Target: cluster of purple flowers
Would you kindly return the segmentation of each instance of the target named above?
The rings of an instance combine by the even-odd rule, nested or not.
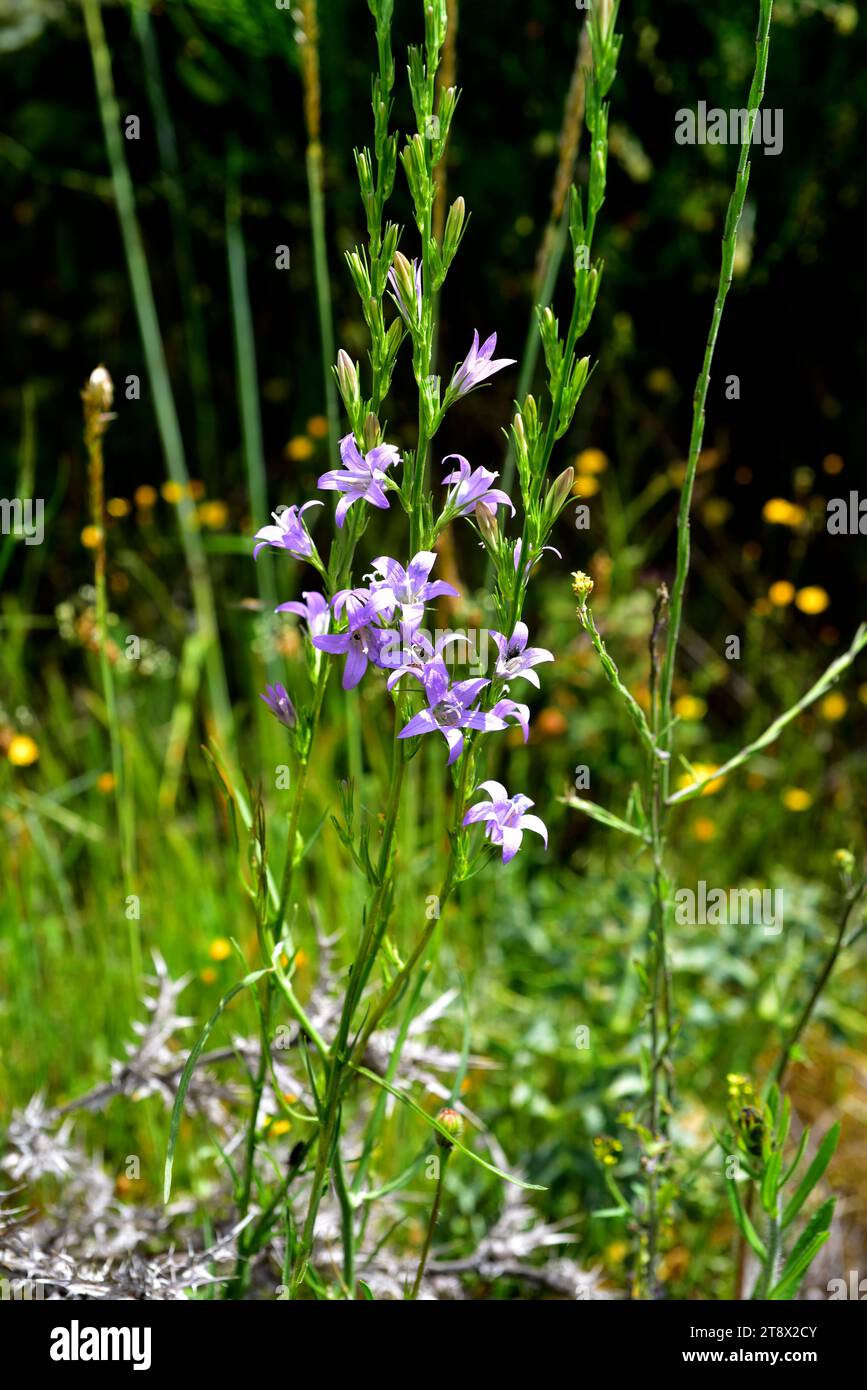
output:
[[[449,633],[434,645],[421,630],[427,603],[442,596],[460,597],[452,584],[429,578],[437,555],[432,551],[420,551],[405,568],[389,555],[374,559],[365,587],[338,590],[329,601],[319,592],[304,592],[303,600],[281,604],[276,612],[293,612],[305,620],[312,647],[326,654],[345,657],[342,684],[347,691],[358,685],[369,666],[388,672],[389,691],[405,676],[419,681],[426,703],[397,733],[401,740],[439,731],[448,745],[448,766],[456,762],[464,750],[464,731],[504,731],[512,720],[522,729],[525,743],[529,734],[529,708],[505,694],[486,709],[480,699],[492,680],[482,677],[452,681],[442,655],[446,645],[461,638]],[[318,488],[339,493],[335,522],[342,528],[350,507],[359,500],[383,510],[389,507],[387,492],[399,486],[389,474],[401,461],[397,447],[382,442],[364,453],[352,433],[340,440],[341,468],[329,470],[318,479]],[[524,814],[533,803],[521,795],[510,798],[498,782],[481,783],[492,799],[467,811],[463,824],[485,821],[487,839],[502,848],[504,863],[516,854],[525,828],[548,838],[540,819]],[[473,469],[465,457],[454,453],[442,461],[458,463],[441,480],[448,490],[440,522],[473,515],[479,502],[495,516],[500,505],[516,511],[506,492],[494,486],[499,475],[482,467]],[[312,562],[324,574],[303,514],[322,502],[311,501],[273,513],[274,525],[265,526],[255,535],[254,558],[266,546]],[[498,654],[494,678],[507,693],[509,682],[520,677],[540,686],[534,666],[555,659],[545,648],[528,647],[528,628],[520,621],[510,635],[491,632]],[[497,335],[492,335],[480,346],[477,332],[469,353],[456,369],[448,389],[451,400],[465,395],[513,360],[493,358]],[[283,685],[273,685],[260,697],[288,729],[296,724],[296,711]],[[392,276],[392,287],[401,315],[410,322],[418,305],[409,304]],[[517,544],[514,565],[521,563]]]

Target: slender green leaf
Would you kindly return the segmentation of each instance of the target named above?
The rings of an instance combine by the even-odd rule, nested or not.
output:
[[[386,1082],[376,1074],[364,1067],[356,1066],[354,1070],[384,1089],[400,1101],[421,1118],[433,1129],[444,1136],[452,1146],[476,1163],[497,1176],[524,1190],[547,1191],[543,1185],[529,1183],[495,1166],[468,1148],[446,1130],[437,1119],[426,1111],[404,1092]]]
[[[628,823],[595,803],[578,797],[570,796],[559,799],[565,804],[574,809],[581,811],[593,819],[611,829],[615,829],[623,833],[643,839],[647,838],[641,829]]]
[[[743,1206],[736,1182],[732,1179],[726,1179],[727,1193],[734,1218],[738,1227],[754,1252],[763,1263],[767,1260],[767,1251]]]
[[[167,1203],[170,1197],[174,1156],[187,1089],[199,1057],[211,1032],[231,1000],[243,990],[249,988],[270,971],[266,968],[252,972],[226,993],[199,1035],[190,1053],[180,1078],[176,1097],[172,1112],[164,1175],[164,1202]]]
[[[767,1295],[769,1300],[782,1301],[793,1298],[809,1266],[817,1252],[827,1241],[830,1233],[826,1231],[815,1237],[803,1251],[797,1264],[788,1275],[783,1278]]]
[[[810,1193],[822,1177],[836,1148],[840,1132],[840,1125],[838,1121],[828,1132],[822,1142],[800,1185],[784,1210],[782,1224],[784,1229],[789,1226],[800,1210]]]

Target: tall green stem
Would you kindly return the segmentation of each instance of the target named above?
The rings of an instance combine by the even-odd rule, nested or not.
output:
[[[729,202],[722,243],[721,264],[716,296],[701,370],[694,393],[692,425],[688,459],[678,510],[676,571],[671,596],[670,619],[661,680],[662,735],[666,747],[670,747],[670,714],[671,696],[685,591],[690,563],[690,515],[695,477],[703,440],[706,408],[711,368],[724,307],[732,279],[738,232],[748,186],[750,170],[749,154],[755,121],[764,93],[769,51],[769,34],[774,0],[760,0],[760,16],[756,42],[756,60],[748,102],[748,117],[744,124],[735,186]]]
[[[164,457],[170,477],[178,485],[180,496],[178,508],[182,544],[189,574],[198,632],[205,649],[205,659],[210,700],[219,739],[228,750],[232,746],[233,734],[231,708],[220,646],[213,593],[204,549],[197,529],[195,509],[190,496],[189,479],[184,447],[167,365],[143,242],[136,212],[134,195],[121,132],[121,117],[114,88],[110,55],[103,26],[100,0],[82,0],[106,147],[132,292],[147,366]]]

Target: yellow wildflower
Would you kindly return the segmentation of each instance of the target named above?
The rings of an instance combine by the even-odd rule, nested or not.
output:
[[[38,746],[32,737],[22,734],[14,735],[8,746],[7,753],[8,760],[13,766],[26,767],[36,762],[40,756]]]
[[[826,591],[819,586],[808,586],[799,590],[795,597],[795,604],[798,609],[805,614],[814,615],[824,612],[830,604],[830,598]]]
[[[795,597],[795,587],[789,580],[780,580],[773,583],[768,592],[768,597],[772,605],[779,607],[784,607],[792,603]]]
[[[812,804],[812,795],[803,788],[791,787],[784,790],[782,797],[783,805],[789,810],[795,812],[802,812],[808,809]]]
[[[822,717],[831,722],[835,722],[843,718],[848,708],[848,702],[841,692],[835,691],[827,695],[820,703],[819,710]]]
[[[201,503],[198,509],[199,519],[206,528],[217,530],[226,525],[229,515],[229,510],[227,504],[220,500],[209,500]]]
[[[684,695],[674,701],[674,712],[682,719],[688,721],[696,721],[701,719],[706,711],[705,701],[692,695]]]
[[[284,450],[284,456],[293,461],[303,461],[311,457],[314,451],[314,446],[311,440],[306,436],[296,436],[287,443]]]
[[[598,474],[605,471],[609,462],[607,455],[601,450],[594,448],[590,448],[580,451],[573,462],[577,474]]]

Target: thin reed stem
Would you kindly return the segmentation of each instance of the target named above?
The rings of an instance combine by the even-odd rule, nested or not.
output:
[[[168,370],[148,266],[136,211],[134,194],[121,131],[121,116],[114,88],[110,54],[102,21],[101,0],[82,0],[107,154],[135,308],[147,366],[164,457],[170,477],[180,490],[178,509],[181,539],[189,574],[198,632],[203,646],[210,701],[218,738],[228,752],[233,746],[233,722],[217,624],[215,604],[205,552],[197,528],[197,520],[191,496],[184,446]]]

